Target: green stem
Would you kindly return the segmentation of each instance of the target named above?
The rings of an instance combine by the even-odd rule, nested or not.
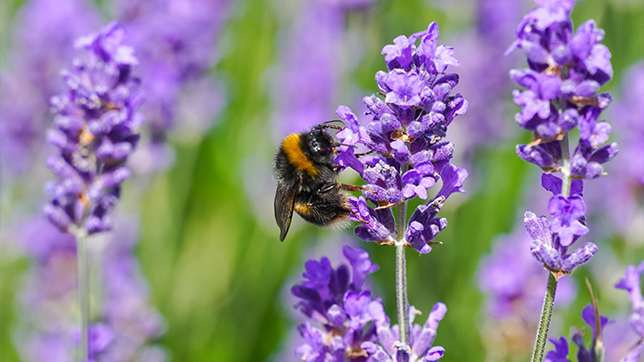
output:
[[[406,275],[406,263],[405,252],[406,245],[404,236],[406,224],[407,208],[407,201],[405,201],[397,207],[396,230],[396,292],[397,308],[399,331],[399,339],[403,347],[409,346],[409,320],[407,290]],[[401,173],[406,172],[407,164],[403,164],[401,168]]]
[[[557,278],[551,273],[549,273],[549,277],[542,307],[538,330],[532,355],[531,362],[543,362],[545,350],[548,332],[551,320],[554,301],[557,285]]]
[[[406,201],[398,207],[398,213],[397,224],[401,224],[398,220],[403,220],[402,224],[403,224],[402,228],[397,227],[398,236],[396,242],[396,290],[397,302],[398,320],[400,335],[400,342],[404,345],[408,345],[409,327],[408,302],[407,294],[406,271],[405,245],[404,234],[404,228],[406,213]]]
[[[89,359],[88,350],[89,297],[89,271],[88,264],[87,241],[87,233],[85,229],[79,228],[75,234],[77,246],[78,280],[78,296],[80,312],[80,326],[79,355],[79,361],[84,361]]]
[[[572,180],[571,175],[570,159],[569,144],[569,139],[568,132],[565,132],[561,144],[563,164],[561,170],[563,178],[562,183],[562,189],[561,193],[564,197],[568,198],[570,195],[571,184]]]

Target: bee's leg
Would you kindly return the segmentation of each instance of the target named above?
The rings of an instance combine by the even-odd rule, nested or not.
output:
[[[374,152],[375,151],[370,151],[366,152],[357,154],[355,154],[356,157],[360,157],[363,156],[368,155]]]
[[[358,191],[364,191],[373,193],[377,193],[377,191],[371,190],[363,186],[354,185],[346,184],[338,184],[338,186],[340,189],[353,192]]]

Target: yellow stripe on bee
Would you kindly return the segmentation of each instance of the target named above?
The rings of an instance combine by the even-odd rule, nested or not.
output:
[[[290,134],[283,142],[282,147],[290,163],[297,169],[301,171],[305,171],[308,175],[312,177],[316,177],[319,173],[319,171],[314,165],[308,157],[304,154],[300,145],[300,134]]]

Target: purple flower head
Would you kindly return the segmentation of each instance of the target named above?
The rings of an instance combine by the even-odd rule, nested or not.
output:
[[[513,91],[515,103],[521,107],[521,112],[516,115],[517,122],[523,128],[534,133],[534,141],[527,145],[518,145],[516,151],[521,158],[537,165],[547,172],[559,171],[571,173],[575,179],[593,179],[603,174],[603,165],[617,155],[617,144],[601,147],[607,140],[612,127],[605,121],[598,122],[599,113],[607,107],[611,97],[606,93],[599,93],[599,89],[613,76],[609,51],[601,42],[605,33],[591,20],[583,24],[574,33],[570,16],[575,1],[548,0],[536,2],[541,6],[529,12],[517,27],[516,40],[507,51],[522,47],[527,56],[529,69],[511,70],[510,76],[514,82],[527,89]],[[571,129],[578,126],[580,131],[580,139],[569,166],[562,159],[561,141]],[[571,167],[563,171],[562,167]]]
[[[343,253],[350,263],[352,272],[345,264],[340,264],[336,269],[332,267],[328,258],[324,257],[318,261],[310,260],[306,262],[305,281],[293,286],[291,292],[300,300],[295,307],[303,313],[315,323],[324,327],[320,329],[307,322],[299,326],[298,330],[307,342],[295,351],[305,361],[343,361],[345,356],[355,357],[364,356],[365,352],[361,346],[364,341],[376,341],[376,326],[370,310],[382,306],[380,300],[372,300],[370,291],[362,288],[365,276],[379,269],[377,265],[372,263],[364,250],[344,246]],[[353,282],[349,279],[353,274]]]
[[[566,252],[571,243],[564,245],[561,240],[560,235],[552,231],[551,223],[543,216],[537,217],[534,213],[526,212],[524,219],[524,224],[528,233],[532,239],[530,249],[533,257],[553,272],[571,273],[576,267],[589,261],[596,252],[598,247],[590,241],[570,254]],[[577,238],[572,238],[573,243]]]
[[[138,129],[144,119],[136,110],[143,101],[142,94],[138,91],[139,81],[131,76],[132,66],[137,63],[131,47],[125,45],[125,30],[116,22],[111,22],[97,32],[77,40],[76,46],[86,51],[86,61],[76,61],[74,69],[63,74],[68,91],[52,98],[51,104],[56,113],[54,124],[48,135],[48,141],[59,149],[59,156],[49,156],[46,162],[58,177],[60,181],[47,183],[46,190],[53,201],[45,207],[45,213],[54,224],[62,230],[73,232],[72,228],[83,228],[90,234],[110,229],[109,213],[120,196],[120,184],[130,176],[130,170],[123,165],[139,140]]]
[[[372,95],[363,99],[371,120],[365,127],[359,124],[358,119],[348,107],[340,106],[336,112],[347,126],[336,135],[342,142],[335,160],[343,168],[349,167],[357,171],[366,182],[360,198],[350,198],[351,219],[363,223],[354,230],[361,239],[389,245],[405,236],[408,245],[423,253],[429,253],[431,240],[446,226],[446,219],[434,217],[445,199],[455,192],[466,193],[462,186],[468,172],[449,163],[454,153],[454,144],[441,140],[446,136],[447,128],[456,116],[464,114],[467,110],[468,103],[460,94],[452,95],[452,91],[459,81],[459,76],[454,73],[444,73],[449,65],[457,66],[459,62],[452,58],[453,49],[437,44],[439,33],[438,25],[434,21],[426,30],[407,37],[401,36],[395,39],[393,44],[382,48],[389,72],[380,71],[376,75],[377,86],[385,93],[385,100]],[[419,209],[416,219],[412,220],[404,234],[396,235],[394,228],[395,222],[390,208],[416,197],[430,201]],[[433,198],[428,191],[441,179],[443,188]],[[366,150],[359,159],[354,151],[356,146]],[[429,209],[434,210],[428,218]]]
[[[443,347],[437,346],[432,346],[437,334],[437,329],[440,321],[444,318],[447,308],[444,304],[439,302],[435,304],[424,325],[413,324],[414,317],[419,313],[415,308],[410,307],[410,319],[411,323],[410,334],[410,345],[406,347],[400,346],[398,341],[399,329],[397,324],[391,327],[389,319],[384,312],[382,304],[372,304],[369,308],[369,313],[375,322],[378,345],[375,341],[364,341],[361,346],[367,353],[370,359],[375,361],[382,362],[408,361],[412,362],[417,361],[438,361],[443,356],[445,351]]]

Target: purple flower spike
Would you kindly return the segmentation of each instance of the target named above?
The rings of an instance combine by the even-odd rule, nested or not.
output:
[[[605,32],[598,28],[593,20],[586,21],[574,33],[570,16],[575,1],[538,1],[540,7],[529,12],[517,27],[516,35],[517,39],[507,51],[522,47],[527,56],[529,69],[511,69],[510,76],[514,82],[527,89],[513,91],[515,103],[521,106],[521,112],[516,115],[517,122],[521,127],[534,133],[535,145],[518,145],[516,151],[521,158],[539,166],[547,172],[560,171],[564,164],[559,140],[575,127],[579,125],[580,139],[567,171],[577,179],[593,179],[603,174],[602,164],[613,158],[617,153],[617,145],[598,150],[607,139],[612,127],[605,121],[597,122],[600,114],[612,99],[608,93],[599,93],[600,87],[613,77],[609,50],[601,43]]]
[[[367,342],[373,342],[377,339],[375,323],[371,310],[382,308],[381,300],[372,300],[370,291],[361,288],[366,275],[377,270],[378,266],[370,262],[369,255],[363,250],[345,246],[342,251],[352,265],[353,283],[349,282],[349,268],[341,263],[336,269],[332,267],[328,258],[324,257],[319,261],[310,259],[306,264],[306,271],[303,275],[307,280],[293,286],[292,293],[301,300],[295,307],[317,324],[321,324],[323,329],[316,327],[307,321],[297,328],[306,342],[295,351],[305,361],[343,361],[345,355],[357,357],[365,353],[360,346]]]
[[[46,186],[52,200],[51,204],[45,207],[45,212],[53,223],[63,230],[73,232],[72,228],[85,228],[89,234],[109,229],[111,225],[107,217],[119,196],[121,183],[130,176],[130,170],[123,166],[138,142],[139,136],[137,132],[144,119],[136,110],[142,101],[142,94],[138,91],[139,81],[131,76],[132,67],[137,61],[130,46],[125,45],[126,31],[116,22],[110,22],[98,32],[79,39],[75,45],[86,50],[86,62],[76,61],[74,70],[63,74],[70,91],[51,98],[51,103],[57,114],[56,128],[50,131],[48,141],[59,148],[59,157],[49,157],[47,162],[61,180],[57,183],[51,183]]]

